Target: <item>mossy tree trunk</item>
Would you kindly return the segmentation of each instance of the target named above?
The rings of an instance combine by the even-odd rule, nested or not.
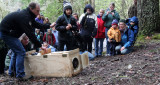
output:
[[[140,34],[147,35],[152,35],[155,31],[159,31],[160,27],[159,29],[159,0],[136,0],[138,1],[137,5],[137,9],[138,13],[137,12],[139,21]]]

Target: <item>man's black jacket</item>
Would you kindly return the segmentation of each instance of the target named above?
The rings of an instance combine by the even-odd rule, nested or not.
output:
[[[31,12],[29,8],[27,8],[21,11],[19,11],[13,12],[7,15],[2,21],[0,25],[0,31],[4,34],[18,38],[23,34],[21,33],[24,33],[28,36],[31,41],[35,46],[36,47],[41,47],[41,45],[40,43],[37,39],[34,32],[35,29],[34,28],[46,29],[51,27],[48,25],[44,25],[39,23],[35,21],[36,15],[35,15]]]

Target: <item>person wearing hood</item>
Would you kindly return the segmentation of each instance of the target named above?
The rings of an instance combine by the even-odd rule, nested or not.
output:
[[[104,14],[102,18],[102,20],[105,22],[104,26],[106,27],[105,32],[106,36],[105,34],[106,38],[106,40],[108,40],[108,38],[107,33],[110,28],[112,25],[112,21],[115,19],[119,21],[120,19],[120,17],[117,11],[113,9],[115,9],[115,4],[113,3],[111,3],[109,7]],[[107,47],[106,45],[107,49],[106,55],[107,57],[110,53],[110,49],[109,51],[110,47],[110,43],[107,41],[106,44],[107,42]]]
[[[84,43],[84,48],[87,52],[88,51],[92,53],[92,45],[93,39],[96,35],[98,26],[97,23],[97,17],[94,13],[94,11],[93,7],[89,4],[87,4],[84,9],[84,13],[80,16],[79,21],[80,25],[81,23],[80,35],[82,36]]]
[[[63,51],[64,49],[65,44],[67,48],[67,50],[71,50],[73,49],[72,46],[73,48],[71,41],[72,43],[73,35],[72,31],[78,30],[77,29],[77,24],[76,20],[72,15],[72,8],[71,4],[65,1],[64,0],[63,8],[64,6],[64,11],[63,15],[59,16],[59,17],[56,22],[56,26],[55,27],[58,32],[59,30],[58,35],[58,43],[59,41],[58,51]]]
[[[41,24],[35,21],[36,16],[39,15],[40,9],[40,5],[38,3],[32,2],[31,2],[27,8],[21,11],[19,11],[13,12],[4,17],[4,18],[1,22],[0,26],[0,30],[1,38],[15,54],[17,56],[13,56],[16,58],[16,76],[18,79],[19,80],[24,80],[30,78],[29,76],[25,76],[24,67],[24,59],[26,52],[22,44],[19,40],[18,38],[24,33],[28,36],[32,43],[34,44],[35,48],[37,48],[41,47],[41,44],[37,39],[34,33],[34,28],[38,28],[43,29],[43,28],[47,29],[48,28],[52,28],[53,26],[54,25],[49,25]]]
[[[138,31],[139,30],[138,23],[138,18],[135,16],[134,16],[130,19],[130,23],[129,27],[132,31],[133,30],[135,38],[137,37]]]
[[[117,54],[121,53],[121,54],[125,55],[123,54],[127,54],[131,52],[132,50],[132,48],[134,40],[134,34],[133,30],[129,29],[128,28],[126,24],[126,20],[122,19],[119,21],[119,29],[121,33],[121,41],[119,45],[118,46],[117,45],[115,49]]]
[[[95,37],[95,56],[97,57],[101,57],[102,56],[103,48],[103,43],[105,36],[105,32],[104,21],[102,19],[103,13],[104,15],[104,11],[102,8],[99,12],[99,15],[97,17],[97,25],[98,23],[97,35]],[[99,43],[100,41],[100,45]]]

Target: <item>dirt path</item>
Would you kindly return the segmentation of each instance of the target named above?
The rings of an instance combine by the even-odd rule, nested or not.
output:
[[[11,85],[15,84],[24,85],[33,85],[31,84],[38,85],[69,85],[73,84],[74,85],[81,84],[85,85],[83,84],[89,85],[87,84],[100,85],[146,85],[160,85],[160,41],[156,40],[151,40],[153,41],[148,40],[143,43],[137,43],[134,49],[134,52],[131,53],[127,55],[118,55],[114,57],[103,57],[97,58],[93,61],[90,62],[90,66],[82,71],[80,74],[74,77],[70,78],[36,78],[30,81],[22,82],[16,82],[14,78],[12,78],[1,76],[0,79],[0,85],[2,84],[6,84],[6,85],[10,84]]]

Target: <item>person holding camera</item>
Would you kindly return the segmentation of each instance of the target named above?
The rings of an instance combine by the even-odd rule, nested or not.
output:
[[[120,19],[120,17],[117,11],[113,9],[115,9],[115,4],[113,3],[111,3],[109,7],[104,14],[102,18],[102,19],[105,23],[104,26],[106,27],[105,32],[106,36],[105,34],[106,38],[106,40],[108,40],[108,38],[107,33],[109,29],[110,29],[112,25],[112,22],[115,18],[118,22]],[[110,49],[110,43],[108,41],[106,42],[107,44],[106,48],[107,46],[107,51],[106,56],[109,56],[110,52],[109,47]]]
[[[113,26],[109,29],[107,34],[109,38],[108,39],[108,40],[110,44],[110,56],[114,56],[115,54],[115,47],[120,44],[119,43],[121,40],[121,33],[119,29],[118,28],[118,22],[115,18],[115,20],[113,20],[112,25]]]
[[[80,34],[83,39],[84,43],[84,48],[85,50],[90,52],[91,54],[92,52],[92,45],[93,39],[96,35],[98,26],[97,23],[97,17],[94,13],[94,11],[93,7],[89,4],[87,4],[84,9],[84,13],[80,16],[79,22],[81,26],[80,30]]]

